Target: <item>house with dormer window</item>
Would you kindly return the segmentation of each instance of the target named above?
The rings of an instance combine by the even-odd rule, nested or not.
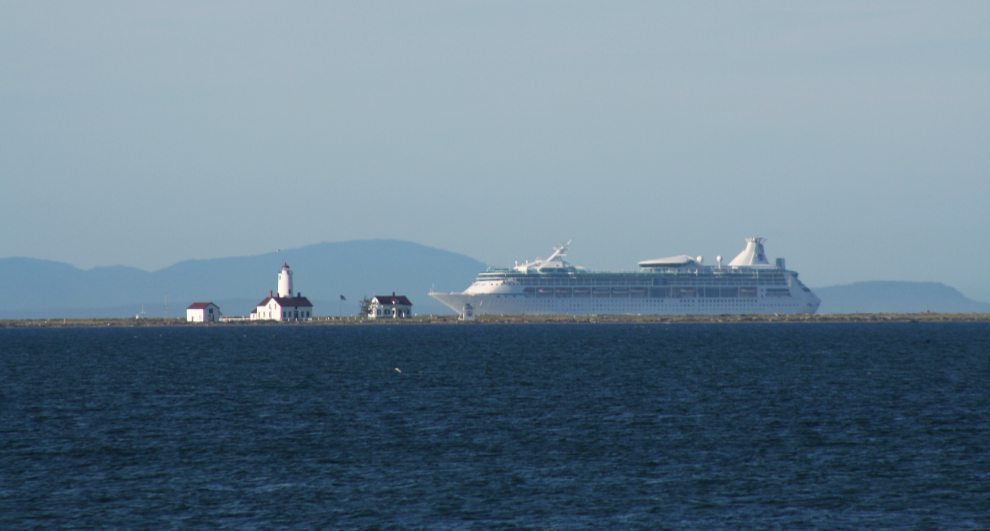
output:
[[[392,295],[378,296],[373,297],[368,307],[368,313],[367,315],[369,319],[398,318],[407,318],[411,316],[411,308],[412,304],[406,296],[396,296],[393,291]]]

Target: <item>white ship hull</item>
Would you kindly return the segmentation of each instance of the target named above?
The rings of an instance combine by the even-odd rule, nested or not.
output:
[[[519,295],[474,294],[456,293],[430,293],[429,295],[460,314],[466,303],[472,306],[476,315],[561,314],[576,315],[614,315],[618,314],[675,315],[766,314],[771,313],[788,314],[815,313],[820,303],[817,297],[792,297],[792,300],[782,301],[778,298],[723,299],[695,298],[614,298],[602,299],[560,298],[534,299]]]
[[[496,269],[481,273],[475,283],[462,293],[432,293],[428,294],[463,316],[467,309],[478,315],[560,314],[581,315],[604,315],[627,314],[663,315],[699,314],[703,315],[769,313],[787,314],[816,313],[821,301],[799,280],[796,272],[787,270],[781,258],[774,267],[766,261],[761,238],[747,239],[747,248],[724,268],[719,257],[718,267],[702,265],[702,257],[695,259],[685,255],[641,262],[638,272],[591,272],[563,261],[565,247],[559,247],[549,259],[531,262],[509,269]]]

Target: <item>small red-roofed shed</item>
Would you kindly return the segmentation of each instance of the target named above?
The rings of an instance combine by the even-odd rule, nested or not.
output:
[[[187,308],[187,322],[214,322],[218,321],[221,315],[219,307],[211,302],[195,302]]]

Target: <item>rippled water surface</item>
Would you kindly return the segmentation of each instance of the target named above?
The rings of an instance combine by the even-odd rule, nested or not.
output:
[[[0,330],[0,528],[9,529],[990,529],[990,324],[902,324],[397,326]]]

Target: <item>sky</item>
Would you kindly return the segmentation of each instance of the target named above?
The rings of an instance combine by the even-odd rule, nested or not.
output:
[[[68,2],[0,2],[0,255],[60,260],[83,268],[123,264],[153,271],[183,260],[258,254],[328,241],[393,238],[458,252],[498,267],[549,255],[552,246],[571,241],[569,260],[590,269],[632,270],[640,260],[683,254],[730,259],[744,248],[744,237],[763,236],[770,259],[782,256],[810,287],[874,280],[943,281],[975,299],[990,302],[990,2],[651,2],[262,2],[258,1]]]

